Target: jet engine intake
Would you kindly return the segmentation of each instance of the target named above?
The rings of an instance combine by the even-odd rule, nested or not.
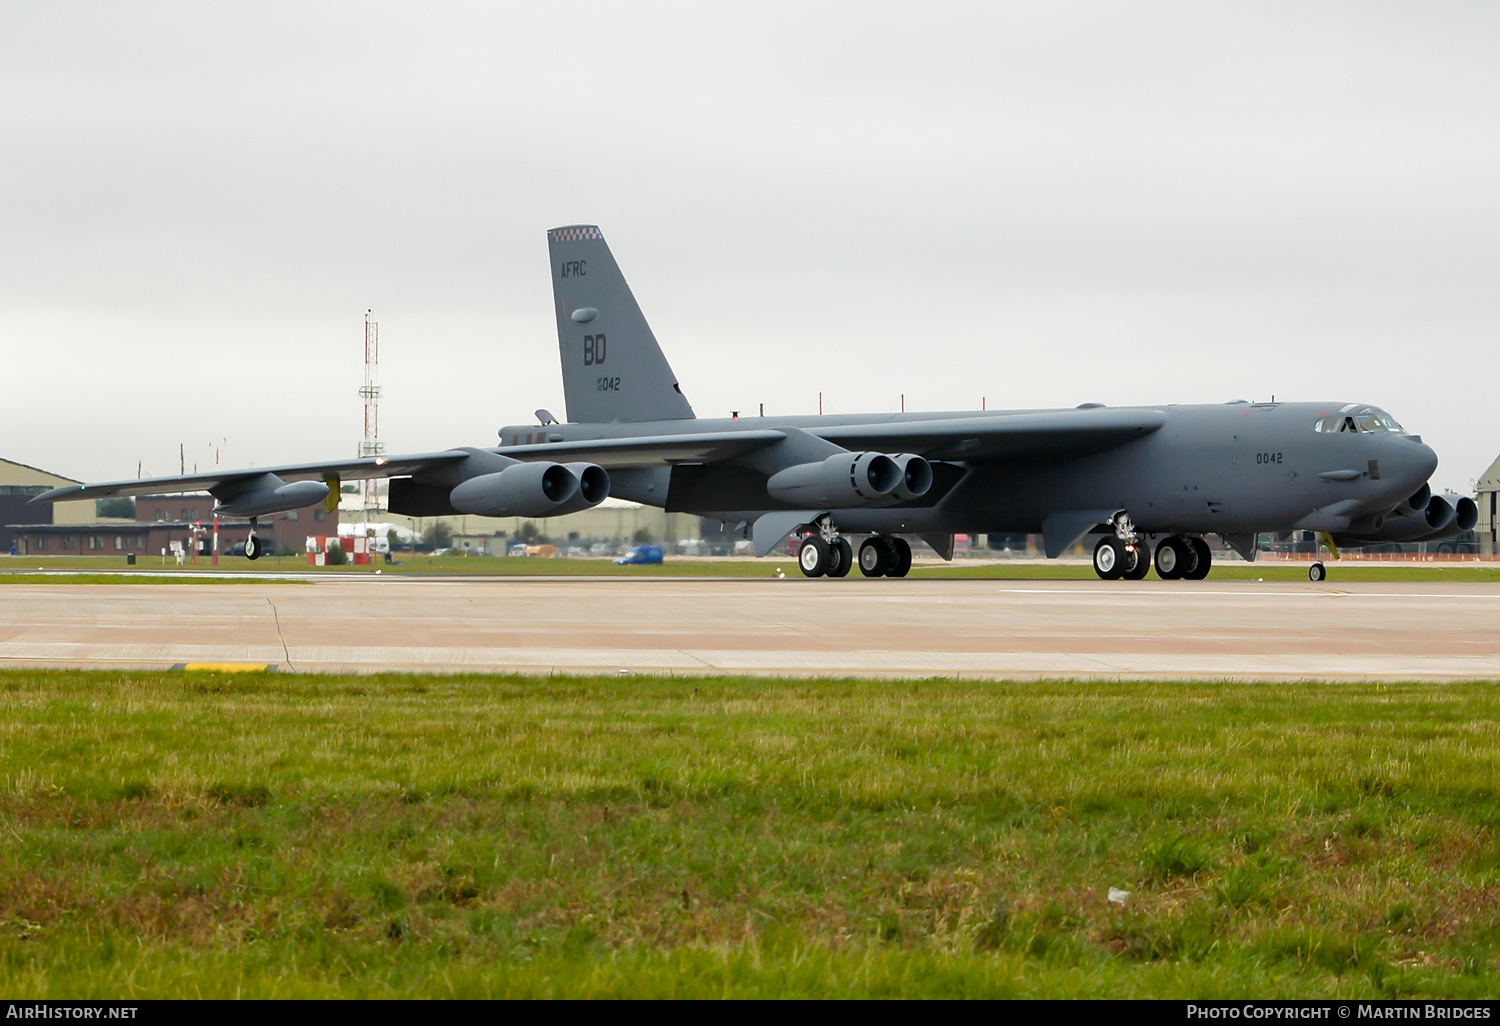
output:
[[[546,462],[514,463],[499,472],[473,477],[455,486],[449,494],[449,502],[458,512],[476,515],[541,517],[579,511],[596,505],[609,495],[608,473],[596,465],[580,463],[564,465]]]
[[[1434,532],[1439,532],[1448,528],[1456,518],[1457,512],[1453,504],[1442,496],[1433,496],[1430,500],[1422,515],[1428,526]]]
[[[1472,529],[1478,521],[1478,508],[1472,499],[1454,494],[1430,495],[1420,511],[1409,515],[1380,518],[1367,518],[1352,525],[1349,531],[1335,536],[1340,545],[1365,545],[1437,541],[1455,537],[1464,531]],[[1420,494],[1407,501],[1415,501]]]
[[[1454,516],[1453,525],[1461,532],[1473,529],[1477,524],[1479,517],[1478,507],[1474,500],[1468,497],[1450,493],[1445,493],[1440,497],[1454,508]]]
[[[1405,514],[1422,513],[1428,506],[1432,496],[1431,487],[1425,482],[1420,489],[1401,504],[1398,508],[1399,512]]]
[[[900,501],[910,501],[925,495],[930,489],[933,483],[933,473],[930,462],[917,455],[903,453],[891,457],[901,472],[901,480],[890,496]]]
[[[217,501],[213,511],[221,515],[239,517],[256,517],[300,509],[323,501],[329,496],[329,485],[320,481],[303,481],[287,483],[275,474],[265,473],[246,482],[231,483],[215,490]]]
[[[578,487],[573,497],[547,515],[561,515],[580,511],[594,507],[610,496],[611,482],[608,472],[600,466],[586,463],[569,463],[562,466],[578,480]]]
[[[904,482],[903,469],[887,454],[873,452],[853,453],[844,452],[830,456],[820,462],[805,463],[782,470],[772,475],[767,482],[767,491],[772,498],[796,506],[842,508],[860,507],[887,500]]]

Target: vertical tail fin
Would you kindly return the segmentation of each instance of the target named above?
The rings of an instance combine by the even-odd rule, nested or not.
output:
[[[573,423],[693,419],[693,412],[597,226],[569,226],[548,231],[567,418]]]

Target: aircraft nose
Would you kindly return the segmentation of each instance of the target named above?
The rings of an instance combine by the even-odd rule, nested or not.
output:
[[[1436,452],[1423,442],[1415,441],[1408,437],[1391,438],[1382,457],[1382,463],[1388,467],[1390,475],[1415,488],[1426,482],[1436,470],[1439,461]]]

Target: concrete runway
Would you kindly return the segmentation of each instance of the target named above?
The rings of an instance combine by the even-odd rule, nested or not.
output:
[[[1479,584],[1005,581],[543,578],[429,579],[373,576],[227,584],[135,585],[0,584],[0,666],[163,667],[186,663],[260,663],[295,671],[375,671],[664,672],[680,674],[1135,678],[1334,679],[1359,680],[1500,678],[1500,586]]]

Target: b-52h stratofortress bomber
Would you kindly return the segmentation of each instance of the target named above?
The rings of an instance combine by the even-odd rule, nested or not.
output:
[[[1259,533],[1314,532],[1332,545],[1439,539],[1471,526],[1478,513],[1471,499],[1433,495],[1427,482],[1437,465],[1436,453],[1381,409],[1362,403],[1244,403],[1007,411],[697,419],[597,226],[570,226],[548,232],[568,424],[539,409],[536,423],[503,427],[498,446],[68,486],[37,496],[35,502],[207,489],[219,514],[249,518],[253,528],[245,555],[257,559],[256,517],[337,500],[342,481],[389,477],[389,509],[397,514],[549,517],[591,508],[610,496],[741,525],[761,557],[794,532],[805,535],[797,560],[806,577],[845,577],[856,564],[865,577],[904,577],[910,568],[913,535],[951,559],[955,532],[1041,534],[1049,559],[1087,538],[1099,578],[1139,580],[1154,566],[1161,579],[1203,579],[1212,560],[1203,536],[1213,534],[1246,559],[1255,559]],[[1310,577],[1321,581],[1325,567],[1316,561]]]

